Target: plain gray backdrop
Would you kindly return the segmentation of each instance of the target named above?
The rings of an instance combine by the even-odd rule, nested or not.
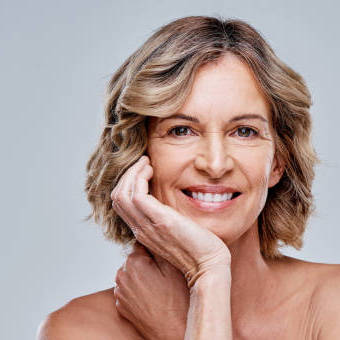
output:
[[[338,214],[339,210],[339,127],[340,121],[338,108],[340,67],[339,32],[339,6],[337,1],[247,0],[229,1],[225,0],[117,1],[108,0],[8,1],[1,0],[0,13],[1,61],[0,65],[1,111],[1,196],[2,218],[1,253],[1,293],[0,338],[8,340],[17,339],[34,339],[39,322],[49,313],[73,298],[111,287],[116,271],[124,261],[121,247],[104,240],[100,226],[81,221],[91,211],[83,190],[85,179],[85,165],[98,140],[103,122],[103,103],[105,86],[114,70],[161,25],[180,17],[191,15],[215,15],[244,19],[257,28],[270,43],[280,58],[304,76],[311,90],[314,104],[312,110],[314,130],[313,137],[314,145],[323,163],[318,167],[313,191],[316,198],[317,213],[310,221],[305,237],[305,247],[299,252],[287,247],[285,254],[310,261],[330,263],[340,263]]]

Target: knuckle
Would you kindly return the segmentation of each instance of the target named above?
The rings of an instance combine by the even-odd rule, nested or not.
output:
[[[134,253],[133,253],[129,255],[126,260],[126,266],[127,270],[131,270],[135,271],[143,267],[148,264],[151,259],[149,256],[142,255]]]
[[[116,188],[112,190],[110,196],[112,200],[115,200],[116,194]]]
[[[120,299],[117,297],[115,302],[116,306],[116,308],[120,313],[123,312],[123,304],[122,304]]]
[[[117,283],[118,287],[123,287],[124,283],[124,282],[126,279],[126,274],[124,270],[122,269],[124,268],[120,268],[117,272],[115,278],[115,282]]]
[[[136,261],[135,256],[131,255],[129,255],[126,260],[125,263],[125,269],[128,271],[132,269],[133,271],[136,265]]]
[[[121,267],[117,270],[116,275],[116,277],[115,275],[116,280],[120,278],[123,274],[123,268]]]
[[[142,202],[143,198],[142,195],[141,195],[137,193],[135,193],[132,197],[132,203],[138,206]]]
[[[113,292],[116,299],[120,299],[119,298],[121,294],[119,286],[118,286],[114,288]]]
[[[151,222],[153,228],[156,229],[163,229],[167,228],[167,224],[168,225],[170,221],[167,221],[167,220],[163,218],[159,218],[157,221]]]
[[[138,195],[134,194],[133,196],[132,194],[131,201],[134,205],[138,205],[139,201],[138,199]]]
[[[117,193],[111,197],[114,204],[119,206],[117,207],[120,207],[125,206],[125,202],[127,202],[128,198],[126,196],[123,192],[118,192],[120,193]]]
[[[117,193],[114,197],[114,202],[119,205],[120,204],[121,204],[123,200],[122,195],[121,193]]]
[[[117,285],[116,289],[120,286],[122,286],[122,276],[120,275],[116,275],[115,281]]]
[[[116,203],[118,199],[118,193],[115,191],[114,190],[111,194],[111,197],[112,201]]]
[[[133,269],[133,259],[129,256],[128,256],[125,261],[124,263],[124,267],[125,271],[129,271],[132,267]]]

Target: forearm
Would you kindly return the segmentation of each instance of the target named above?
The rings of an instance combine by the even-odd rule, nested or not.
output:
[[[191,288],[190,293],[190,305],[188,313],[186,330],[185,335],[185,340],[204,340],[208,339],[221,340],[232,340],[232,334],[231,312],[230,301],[231,277],[230,269],[226,268],[207,273],[200,277]]]

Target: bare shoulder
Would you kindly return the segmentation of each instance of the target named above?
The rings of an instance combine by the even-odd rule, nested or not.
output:
[[[314,287],[315,292],[317,292],[324,287],[339,279],[340,271],[340,264],[333,264],[313,262],[286,256],[285,255],[281,261],[282,265],[282,268],[286,268],[285,269],[284,273],[294,273],[298,279],[300,277],[301,279],[306,278],[311,287]]]
[[[79,339],[84,340],[101,340],[124,339],[139,340],[143,339],[137,332],[130,322],[124,318],[120,316],[116,309],[115,299],[112,288],[73,299],[61,308],[49,314],[39,327],[37,340],[42,340],[75,340]]]
[[[310,282],[314,287],[314,295],[315,299],[322,299],[332,295],[337,292],[340,293],[340,264],[334,264],[311,262],[294,259],[296,261],[300,264],[301,272],[305,274]]]
[[[306,280],[313,289],[314,294],[314,298],[317,300],[325,298],[328,296],[331,296],[338,291],[340,294],[340,264],[333,264],[313,262],[306,261],[286,256],[286,262],[295,266],[297,275],[302,277],[306,279]]]
[[[315,290],[314,299],[318,317],[317,323],[318,325],[318,340],[329,339],[340,339],[340,264],[329,264],[324,266],[328,269],[325,271],[320,270],[320,274],[318,285]]]
[[[314,316],[313,320],[314,324],[315,338],[319,340],[327,340],[340,339],[340,264],[333,264],[309,262],[295,259],[294,262],[298,264],[299,272],[302,272],[313,291],[311,304],[313,308],[312,312]]]

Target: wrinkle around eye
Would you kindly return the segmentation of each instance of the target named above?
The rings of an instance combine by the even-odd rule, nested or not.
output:
[[[190,139],[196,137],[203,137],[208,134],[222,134],[226,138],[231,137],[236,138],[242,141],[248,140],[249,141],[258,139],[261,140],[271,142],[273,141],[273,137],[270,131],[266,128],[261,128],[249,126],[245,125],[232,128],[225,131],[220,130],[210,131],[201,131],[184,124],[179,124],[176,126],[173,125],[167,128],[165,127],[160,127],[156,128],[150,133],[149,138],[152,139],[156,138],[159,139],[180,139]],[[241,128],[248,128],[255,131],[249,136],[238,136],[237,133]],[[175,129],[183,127],[189,130],[189,133],[181,135],[176,135],[172,133]]]
[[[253,128],[245,126],[241,127],[238,127],[235,131],[236,134],[241,138],[254,138],[259,136],[260,134],[261,133],[257,130]],[[248,129],[248,131],[252,132],[252,135],[248,136],[242,136],[238,135],[238,132],[242,129]]]
[[[186,129],[191,131],[192,132],[193,132],[192,128],[188,127],[189,126],[180,125],[178,126],[173,127],[167,131],[167,135],[175,137],[181,137],[192,136],[196,136],[196,134],[194,133],[181,135],[177,135],[173,133],[177,129]]]

